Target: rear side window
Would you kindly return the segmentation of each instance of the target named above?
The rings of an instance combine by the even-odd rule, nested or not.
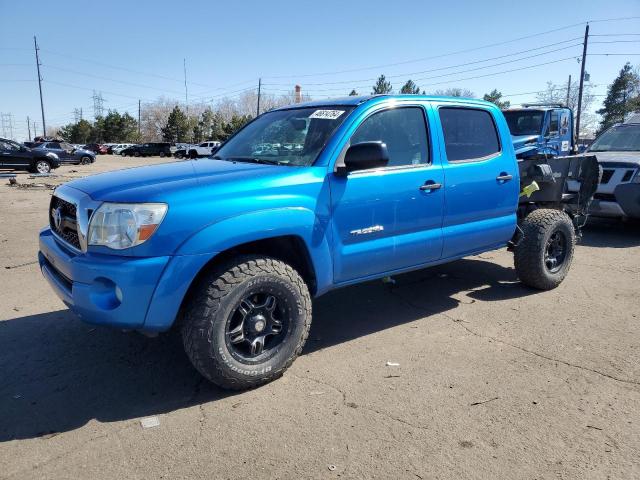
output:
[[[495,124],[491,115],[488,111],[469,108],[439,108],[439,114],[442,125],[447,156],[449,162],[469,161],[478,160],[500,152],[500,145]]]

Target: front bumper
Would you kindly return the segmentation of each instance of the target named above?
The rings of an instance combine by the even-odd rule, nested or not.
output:
[[[640,218],[640,184],[636,183],[619,184],[615,189],[611,200],[601,200],[597,198],[593,200],[589,212],[591,215],[601,217],[611,217],[620,218],[624,217],[631,218]]]
[[[169,329],[174,322],[183,299],[192,281],[203,266],[212,258],[212,254],[197,255],[145,257],[126,257],[91,253],[80,254],[65,247],[54,235],[48,227],[40,232],[38,259],[42,273],[54,291],[69,308],[87,323],[106,325],[119,328],[147,331],[163,331]]]

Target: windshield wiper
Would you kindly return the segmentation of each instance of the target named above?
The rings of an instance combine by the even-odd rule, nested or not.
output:
[[[229,161],[234,161],[252,163],[266,164],[273,165],[280,165],[281,163],[280,161],[274,160],[265,159],[261,158],[244,156],[238,156],[222,158],[214,155],[213,159],[221,159]]]

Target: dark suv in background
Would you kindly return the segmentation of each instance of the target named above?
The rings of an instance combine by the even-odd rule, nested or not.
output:
[[[51,170],[60,167],[60,162],[59,158],[55,153],[40,149],[32,149],[11,140],[0,138],[0,169],[4,169],[27,170],[36,173],[49,173]]]
[[[71,144],[64,142],[44,142],[33,148],[37,150],[43,150],[55,153],[58,156],[61,163],[66,163],[78,165],[87,165],[95,162],[96,156],[94,152],[88,150],[75,148]]]
[[[172,155],[171,148],[171,143],[165,142],[151,142],[133,146],[123,150],[121,153],[122,156],[133,156],[137,157],[142,156],[142,157],[149,156],[158,156],[163,157]]]

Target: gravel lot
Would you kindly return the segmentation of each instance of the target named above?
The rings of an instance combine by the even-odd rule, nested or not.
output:
[[[281,380],[250,392],[223,392],[204,381],[189,363],[175,334],[154,339],[86,325],[77,320],[50,290],[35,264],[38,230],[46,224],[50,189],[9,187],[2,178],[0,192],[0,478],[204,478],[324,478],[454,479],[473,478],[530,479],[640,479],[640,227],[598,221],[585,230],[568,278],[557,290],[541,293],[521,286],[514,275],[511,253],[494,251],[435,268],[397,277],[394,287],[374,282],[333,292],[314,302],[314,323],[305,352]],[[47,183],[60,183],[76,176],[162,160],[100,156],[95,166],[59,168]],[[160,426],[143,429],[139,420],[157,415]],[[41,181],[20,173],[20,183]]]

